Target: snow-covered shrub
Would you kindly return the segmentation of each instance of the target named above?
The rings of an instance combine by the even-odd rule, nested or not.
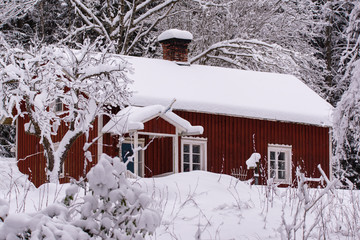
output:
[[[75,223],[75,225],[82,228],[91,236],[98,236],[104,239],[143,239],[147,233],[152,234],[160,222],[160,215],[154,210],[150,208],[151,200],[144,191],[137,187],[126,179],[126,166],[118,157],[112,158],[103,154],[98,164],[90,170],[87,176],[89,183],[89,189],[91,193],[84,197],[84,202],[81,207],[80,212],[81,217]]]
[[[73,183],[66,191],[66,196],[62,202],[53,204],[35,214],[16,213],[8,215],[9,210],[9,206],[6,201],[0,200],[0,240],[7,239],[45,239],[49,240],[62,239],[70,240],[73,239],[100,239],[137,240],[144,239],[145,235],[152,234],[160,224],[160,214],[151,208],[152,201],[142,189],[129,181],[126,177],[126,166],[118,157],[112,158],[103,154],[98,164],[92,168],[87,175],[88,181],[88,194],[79,199],[74,199],[79,191],[79,187]]]
[[[90,238],[81,228],[74,226],[71,220],[70,209],[61,204],[53,204],[34,214],[17,213],[11,214],[6,217],[4,223],[0,225],[0,239],[31,239],[35,240],[40,239],[47,239],[51,240],[60,239],[66,239],[70,240],[75,239],[81,239],[85,240]]]

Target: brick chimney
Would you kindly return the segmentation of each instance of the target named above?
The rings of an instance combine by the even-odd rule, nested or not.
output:
[[[188,46],[191,41],[192,41],[193,37],[193,36],[190,32],[176,29],[171,29],[165,31],[158,36],[158,40],[161,44],[163,49],[163,59],[166,60],[179,62],[186,63],[188,62]]]

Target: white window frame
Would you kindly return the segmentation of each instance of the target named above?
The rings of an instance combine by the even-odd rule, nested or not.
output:
[[[134,157],[134,174],[140,177],[144,177],[145,171],[144,173],[145,165],[145,153],[143,150],[139,150],[143,152],[140,154],[140,158],[138,158],[138,162],[137,160],[136,162]],[[126,144],[131,144],[133,147],[134,143],[133,139],[129,138],[127,138],[121,142],[121,144],[125,143]],[[145,139],[141,138],[139,138],[138,141],[139,146],[143,149],[145,146]],[[142,165],[139,173],[139,162],[143,164]],[[121,159],[121,152],[119,152],[119,155]]]
[[[64,161],[59,172],[59,178],[64,178],[65,176],[65,166],[64,168],[65,164],[65,161]],[[53,142],[54,147],[54,151],[56,152],[59,146],[60,142],[55,142],[54,144]]]
[[[206,171],[207,169],[207,139],[205,138],[184,137],[183,137],[181,139],[181,172],[184,172],[184,145],[191,145],[189,154],[190,154],[189,164],[190,166],[190,170],[188,171],[193,171],[193,166],[192,157],[193,159],[192,152],[192,146],[195,145],[199,145],[200,147],[200,170],[202,170]]]
[[[271,178],[271,161],[274,159],[271,159],[270,152],[275,152],[275,167],[276,165],[275,172],[275,177],[273,178],[275,183],[291,184],[292,180],[292,146],[290,145],[268,144],[268,178]],[[285,170],[284,168],[285,174],[285,178],[280,180],[279,175],[279,168],[278,170],[279,165],[278,161],[279,161],[278,157],[280,152],[284,152]]]

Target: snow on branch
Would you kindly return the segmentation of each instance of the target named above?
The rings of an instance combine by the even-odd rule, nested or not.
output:
[[[183,2],[178,0],[170,0],[152,1],[148,0],[132,1],[117,1],[119,2],[107,1],[106,4],[99,0],[89,2],[84,0],[70,0],[74,8],[76,13],[87,27],[79,26],[75,29],[70,34],[66,39],[70,39],[77,36],[79,32],[88,33],[89,29],[94,31],[101,36],[105,37],[106,41],[114,45],[114,52],[121,54],[129,54],[137,46],[141,45],[141,40],[150,36],[150,32],[172,13],[174,13],[174,6]],[[230,3],[215,3],[218,1],[191,0],[191,2],[201,7],[222,7],[229,6]]]
[[[9,20],[16,17],[20,17],[22,16],[38,2],[38,0],[1,0],[0,3],[0,26]]]
[[[48,173],[55,180],[61,165],[64,161],[71,146],[79,136],[84,134],[87,138],[97,116],[112,114],[108,110],[112,107],[121,107],[126,104],[129,96],[128,84],[132,82],[128,77],[132,70],[129,64],[119,56],[107,54],[107,48],[100,52],[94,52],[100,48],[100,42],[85,41],[84,45],[78,45],[79,49],[73,50],[66,47],[46,46],[33,46],[29,50],[12,48],[6,43],[4,39],[0,39],[0,46],[2,50],[0,54],[0,115],[10,117],[15,120],[19,117],[28,116],[30,121],[25,125],[26,131],[37,136],[44,149],[45,156],[48,161]],[[52,136],[57,135],[61,129],[63,135],[56,148]]]
[[[245,39],[236,38],[236,39],[222,41],[214,44],[204,51],[196,56],[190,59],[190,63],[193,63],[199,60],[199,59],[216,50],[222,50],[222,51],[227,53],[227,54],[235,56],[239,55],[240,54],[235,51],[238,50],[247,50],[254,51],[255,53],[256,46],[264,47],[268,49],[270,49],[274,51],[283,51],[287,53],[291,51],[288,50],[283,48],[276,44],[270,44],[254,39],[247,40]],[[255,56],[253,55],[247,55],[250,56]],[[233,49],[232,51],[230,50]]]

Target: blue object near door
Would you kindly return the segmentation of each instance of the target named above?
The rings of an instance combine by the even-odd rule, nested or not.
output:
[[[128,157],[132,157],[133,155],[133,148],[132,144],[128,143],[122,143],[121,151],[121,155],[123,162],[126,162],[128,159]],[[134,158],[133,161],[129,161],[127,165],[127,170],[132,171],[130,172],[134,173]]]

